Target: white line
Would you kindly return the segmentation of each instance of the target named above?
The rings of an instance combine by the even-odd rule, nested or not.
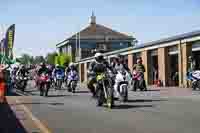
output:
[[[53,133],[43,124],[42,123],[42,122],[32,114],[32,113],[25,105],[21,104],[21,106],[23,109],[30,117],[41,131],[43,133]],[[16,103],[18,104],[22,103],[20,101],[16,99]]]

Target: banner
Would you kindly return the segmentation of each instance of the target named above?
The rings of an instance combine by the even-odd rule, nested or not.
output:
[[[4,45],[4,46],[6,50],[6,56],[8,56],[12,58],[13,57],[11,57],[13,53],[13,49],[12,51],[14,43],[15,31],[15,24],[14,24],[10,26],[7,31],[6,34]]]
[[[15,30],[15,24],[14,24],[12,25],[8,28],[8,29],[6,33],[6,44],[7,48],[12,49],[13,47],[14,42]]]
[[[5,41],[4,37],[0,42],[0,53],[3,54],[4,54],[4,48],[5,44],[4,46]]]

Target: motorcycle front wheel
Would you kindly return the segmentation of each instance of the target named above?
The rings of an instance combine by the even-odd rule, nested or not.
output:
[[[21,86],[20,87],[23,92],[25,91],[26,85],[27,84],[26,81],[22,81],[21,84]]]
[[[102,89],[97,89],[96,95],[97,97],[97,106],[102,106],[104,102],[104,94]]]
[[[127,102],[128,100],[128,91],[127,86],[122,86],[122,91],[123,91],[121,95],[122,102]]]
[[[107,100],[107,104],[108,108],[111,108],[109,109],[113,108],[114,104],[114,100],[113,89],[111,88],[107,88],[107,97],[108,95],[106,102]]]
[[[45,96],[48,97],[48,92],[50,87],[50,83],[46,83],[45,88]]]
[[[71,87],[72,93],[75,93],[76,84],[75,81],[72,81],[71,83]]]

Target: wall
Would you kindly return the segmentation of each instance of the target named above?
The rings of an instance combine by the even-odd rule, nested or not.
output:
[[[124,53],[126,53],[128,57],[128,65],[131,70],[132,70],[135,59],[137,54],[135,53],[141,53],[140,56],[141,56],[143,60],[143,65],[144,63],[146,71],[145,74],[145,78],[147,82],[148,84],[149,82],[149,68],[150,63],[149,54],[151,50],[157,50],[158,52],[158,68],[159,78],[162,82],[164,87],[169,85],[170,77],[170,58],[169,53],[171,53],[176,52],[178,61],[179,77],[179,86],[182,87],[188,87],[188,83],[186,79],[186,74],[188,70],[189,66],[188,61],[188,56],[190,56],[192,52],[192,43],[187,42],[175,41],[178,43],[175,43],[172,45],[167,46],[163,45],[161,45],[156,48],[152,49],[142,48],[134,53],[131,52],[135,50],[134,49],[130,51],[124,51]],[[88,67],[84,64],[81,70],[86,72],[87,68]],[[84,81],[87,79],[86,74],[82,72],[82,74],[84,74],[82,81]],[[111,57],[112,57],[112,55],[108,55]],[[171,50],[174,49],[176,50]],[[117,54],[119,53],[114,53]],[[176,47],[177,45],[177,49]]]

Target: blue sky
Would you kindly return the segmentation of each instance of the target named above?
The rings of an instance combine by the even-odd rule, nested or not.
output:
[[[16,30],[15,53],[18,56],[23,53],[28,53],[32,55],[44,55],[48,52],[55,51],[55,44],[63,40],[82,28],[86,27],[89,23],[89,18],[93,10],[97,18],[97,23],[110,27],[118,31],[132,35],[138,39],[141,43],[151,41],[178,34],[195,30],[200,30],[200,0],[124,0],[31,0],[5,0],[0,2],[0,22],[5,27],[7,27],[11,24],[16,23]]]

